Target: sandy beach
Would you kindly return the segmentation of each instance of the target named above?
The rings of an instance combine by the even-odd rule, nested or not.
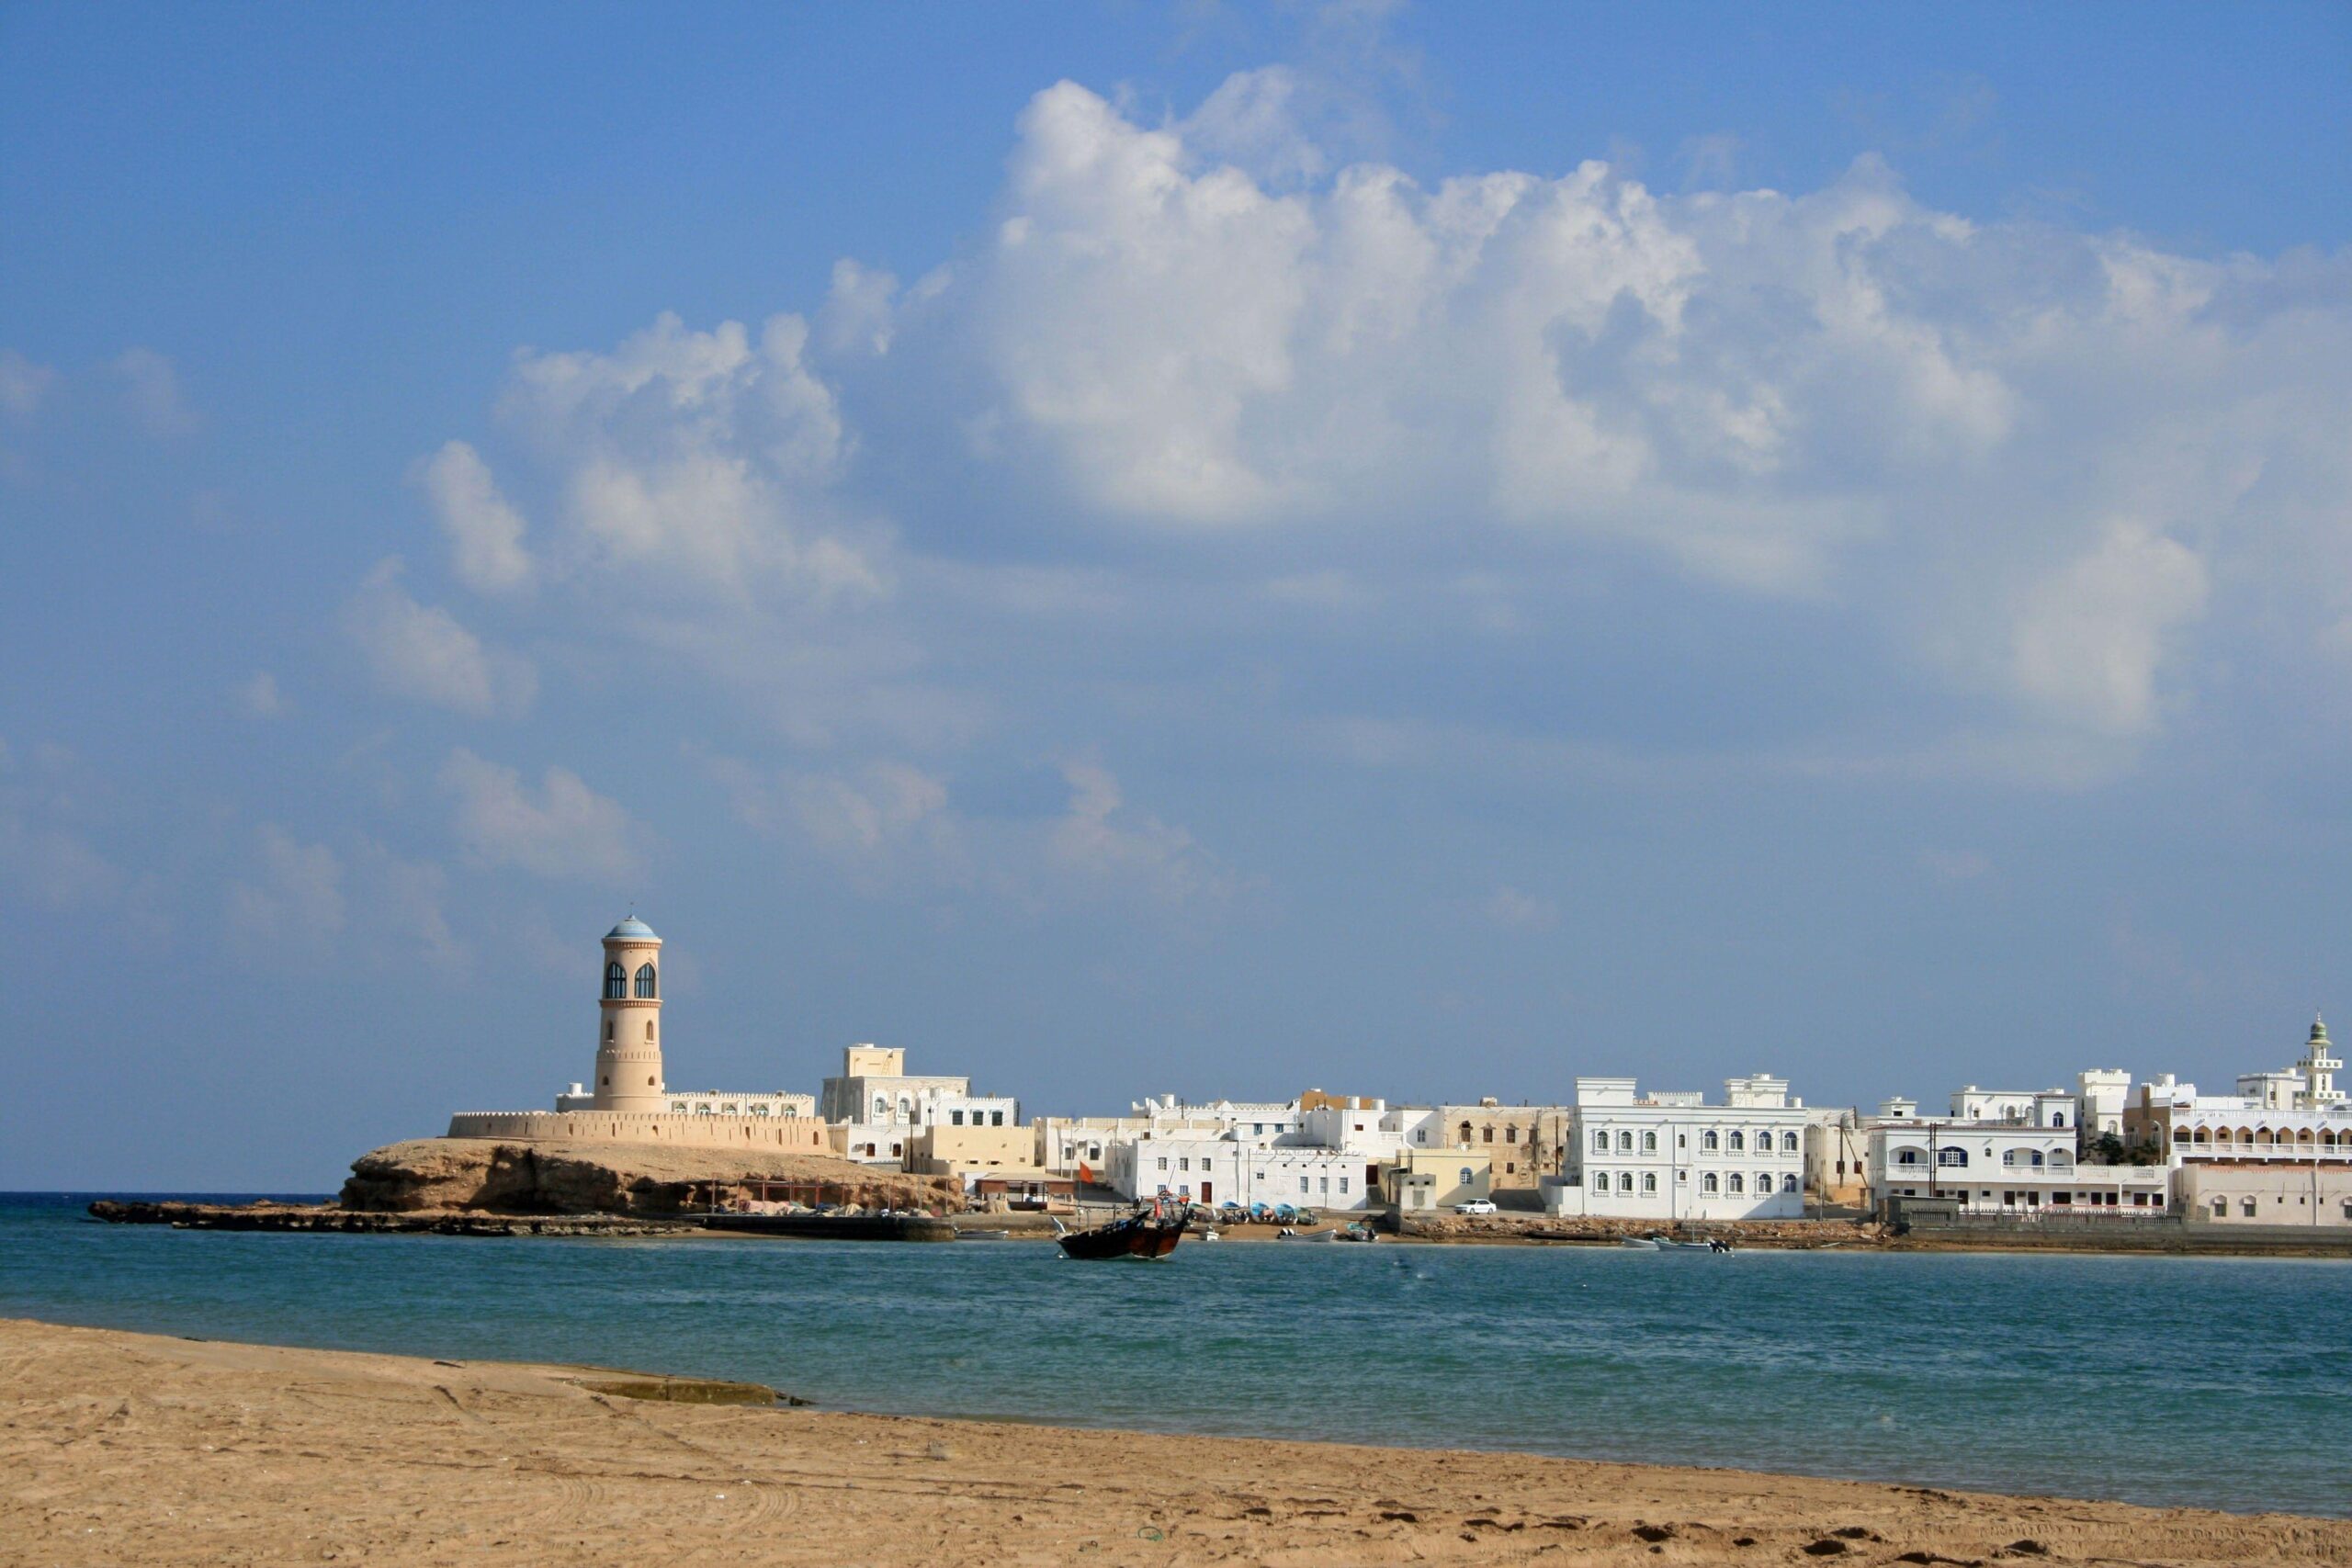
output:
[[[0,1320],[0,1562],[14,1565],[381,1562],[408,1564],[688,1563],[695,1564],[1437,1563],[2352,1563],[2352,1522],[1974,1495],[1894,1485],[1486,1454],[1129,1434],[647,1400],[615,1392],[625,1375],[571,1367],[456,1362],[193,1340]]]

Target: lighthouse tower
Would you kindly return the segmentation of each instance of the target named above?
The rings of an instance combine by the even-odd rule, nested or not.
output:
[[[662,942],[650,928],[631,914],[602,939],[605,960],[600,1004],[600,1039],[596,1056],[593,1103],[595,1110],[623,1112],[658,1112],[663,1111],[663,1074],[660,1035],[659,952]]]

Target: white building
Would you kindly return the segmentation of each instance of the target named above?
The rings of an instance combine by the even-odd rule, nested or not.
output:
[[[1577,1078],[1570,1168],[1565,1179],[1546,1181],[1540,1190],[1550,1213],[1660,1221],[1792,1218],[1804,1215],[1805,1111],[1780,1077],[1758,1074],[1725,1080],[1724,1104],[1709,1106],[1698,1093],[1658,1092],[1640,1097],[1634,1078]]]
[[[1379,1204],[1381,1160],[1360,1151],[1295,1143],[1279,1145],[1238,1138],[1231,1134],[1150,1134],[1107,1145],[1107,1183],[1131,1201],[1164,1195],[1204,1204],[1289,1204],[1320,1210],[1354,1211]]]
[[[1890,1102],[1869,1126],[1870,1178],[1873,1200],[1936,1197],[1957,1201],[1965,1210],[2023,1213],[2051,1209],[2135,1211],[2145,1217],[2169,1211],[2169,1172],[2160,1166],[2097,1166],[2078,1162],[2075,1126],[2021,1119],[1918,1118],[1906,1101]],[[1956,1107],[1971,1090],[1952,1097]]]
[[[2285,1162],[2352,1163],[2352,1102],[2337,1100],[2323,1106],[2278,1110],[2256,1095],[2206,1096],[2167,1074],[2143,1086],[2126,1113],[2126,1138],[2135,1145],[2151,1149],[2175,1167],[2199,1162],[2276,1163]]]
[[[1951,1095],[1951,1114],[1953,1121],[2001,1122],[2054,1129],[2076,1127],[2077,1095],[2060,1087],[2039,1091],[1987,1090],[1970,1084]]]
[[[2125,1069],[2087,1069],[2077,1075],[2077,1102],[2076,1127],[2086,1136],[2121,1135],[2124,1111],[2130,1098],[2132,1075]]]
[[[862,1043],[845,1048],[842,1074],[824,1078],[818,1107],[831,1128],[833,1147],[844,1156],[860,1162],[887,1163],[904,1160],[914,1132],[927,1126],[1020,1126],[1017,1098],[972,1095],[967,1076],[905,1074],[905,1050]]]

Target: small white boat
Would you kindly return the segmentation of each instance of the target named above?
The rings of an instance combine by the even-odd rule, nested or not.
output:
[[[1639,1250],[1651,1251],[1659,1250],[1660,1244],[1654,1238],[1620,1237],[1618,1242],[1621,1247]]]
[[[1204,1242],[1217,1242],[1223,1239],[1219,1232],[1213,1228],[1203,1230],[1199,1239]]]
[[[1337,1231],[1329,1230],[1303,1233],[1285,1227],[1277,1233],[1276,1240],[1284,1242],[1331,1243],[1337,1239]]]
[[[982,1241],[1006,1241],[1012,1238],[1012,1232],[1007,1229],[969,1229],[957,1232],[957,1240]]]

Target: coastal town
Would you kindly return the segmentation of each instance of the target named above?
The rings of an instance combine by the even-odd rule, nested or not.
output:
[[[447,1139],[660,1145],[667,1149],[810,1154],[940,1182],[976,1206],[1171,1200],[1238,1219],[1283,1213],[1405,1226],[1430,1217],[1514,1213],[1678,1228],[1751,1223],[1873,1220],[1989,1234],[2126,1234],[2133,1224],[2250,1240],[2288,1229],[2352,1239],[2352,1099],[2335,1081],[2342,1066],[2323,1020],[2314,1018],[2291,1065],[2241,1073],[2228,1093],[2209,1093],[2172,1074],[2091,1066],[2045,1089],[1952,1088],[1940,1112],[1897,1095],[1869,1108],[1809,1105],[1785,1078],[1762,1070],[1725,1079],[1719,1098],[1616,1076],[1573,1076],[1557,1102],[1399,1104],[1372,1094],[1309,1088],[1283,1101],[1148,1097],[1117,1114],[1024,1116],[1019,1097],[976,1092],[968,1074],[910,1072],[905,1047],[852,1043],[818,1091],[673,1089],[663,1067],[662,939],[633,914],[604,936],[594,1077],[557,1094],[552,1111],[464,1111],[450,1118]]]

